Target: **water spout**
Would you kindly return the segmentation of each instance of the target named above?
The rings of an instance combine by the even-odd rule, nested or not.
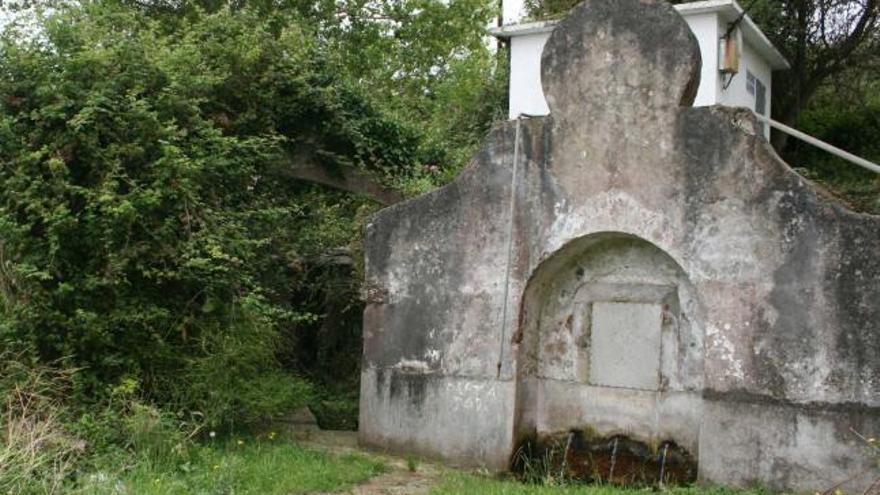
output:
[[[564,479],[566,471],[567,465],[568,454],[572,444],[573,439],[575,434],[574,432],[570,432],[567,439],[566,446],[563,453],[562,463],[560,473],[560,480]]]
[[[663,449],[661,457],[660,470],[658,484],[662,489],[664,485],[664,474],[666,462],[667,455],[669,446],[669,443],[665,443]]]
[[[615,436],[614,440],[611,457],[608,481],[611,482],[613,481],[613,477],[617,456],[619,438]]]

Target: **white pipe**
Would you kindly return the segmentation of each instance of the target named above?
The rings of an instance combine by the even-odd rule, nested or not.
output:
[[[515,137],[513,159],[513,166],[510,189],[510,194],[509,219],[507,237],[507,255],[505,275],[501,331],[501,335],[497,367],[497,374],[496,379],[500,379],[503,362],[508,314],[508,303],[510,288],[511,269],[513,253],[513,236],[517,202],[516,204],[517,192],[517,177],[519,157],[520,132],[523,115],[517,117],[515,128]]]
[[[758,120],[767,124],[779,130],[839,157],[873,172],[880,173],[880,165],[850,153],[795,129],[756,113],[755,114]]]

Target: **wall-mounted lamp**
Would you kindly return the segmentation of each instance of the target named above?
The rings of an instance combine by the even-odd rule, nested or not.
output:
[[[741,54],[742,40],[741,30],[737,28],[736,24],[731,24],[728,30],[719,40],[719,61],[718,63],[719,71],[722,75],[723,89],[727,89],[731,83],[734,77],[739,71]]]

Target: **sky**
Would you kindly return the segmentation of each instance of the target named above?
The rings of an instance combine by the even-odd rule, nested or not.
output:
[[[521,19],[525,14],[524,0],[503,0],[504,25],[514,23]]]

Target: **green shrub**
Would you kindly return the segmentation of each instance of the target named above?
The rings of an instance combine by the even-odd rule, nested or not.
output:
[[[201,414],[211,422],[245,422],[269,416],[305,399],[303,382],[287,375],[275,355],[277,338],[282,329],[313,316],[287,297],[284,287],[293,283],[298,223],[308,220],[308,189],[279,174],[279,164],[304,141],[328,143],[322,161],[362,164],[366,155],[379,171],[407,168],[410,153],[387,154],[387,142],[363,134],[380,127],[400,138],[404,150],[417,135],[393,122],[381,127],[382,118],[344,82],[324,73],[312,39],[293,18],[269,19],[247,10],[198,15],[174,28],[114,2],[83,2],[47,19],[40,39],[7,33],[0,44],[0,303],[0,339],[27,344],[44,363],[60,359],[83,370],[74,377],[73,392],[81,404],[105,402],[116,383],[133,378],[141,396],[168,409]],[[84,423],[104,424],[96,413]]]
[[[272,419],[305,405],[313,395],[311,387],[308,382],[278,368],[275,359],[278,344],[280,337],[266,322],[259,321],[259,311],[242,306],[232,328],[204,334],[201,345],[205,350],[204,355],[191,358],[179,378],[180,384],[176,389],[177,403],[181,409],[200,412],[207,427],[215,428],[242,426]]]
[[[308,404],[314,414],[320,427],[329,430],[357,430],[358,426],[359,400],[359,393],[358,382],[351,385],[341,385],[334,388],[327,386],[321,388],[320,393]]]
[[[797,128],[856,155],[875,162],[880,161],[880,116],[880,81],[875,80],[865,86],[863,97],[842,96],[836,87],[823,88],[798,118]],[[823,185],[828,190],[856,210],[880,215],[880,175],[866,170],[811,145],[795,139],[790,139],[783,154],[786,160],[807,177]]]

